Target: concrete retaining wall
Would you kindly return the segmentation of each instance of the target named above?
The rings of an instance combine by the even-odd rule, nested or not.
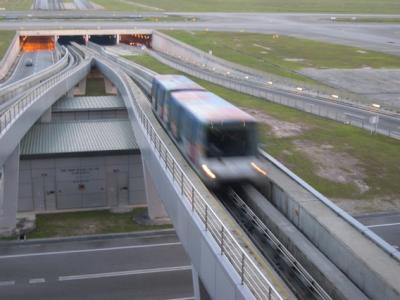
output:
[[[15,61],[20,51],[20,43],[19,36],[20,35],[16,34],[9,47],[6,53],[0,63],[0,80],[4,78],[7,75]]]
[[[187,44],[183,43],[164,34],[154,30],[152,37],[152,43],[151,45],[154,50],[171,55],[178,58],[182,58],[183,60],[194,61],[201,64],[205,64],[210,67],[214,67],[220,70],[224,70],[223,66],[228,64],[231,68],[238,69],[247,69],[234,64],[230,64],[230,63],[208,54]],[[231,70],[226,68],[225,71]]]

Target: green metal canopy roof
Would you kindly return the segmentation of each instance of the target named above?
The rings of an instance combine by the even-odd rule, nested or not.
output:
[[[118,96],[87,96],[83,97],[66,97],[61,99],[54,104],[52,110],[55,112],[86,111],[97,110],[120,110],[126,108],[122,98]]]
[[[49,155],[100,152],[115,152],[139,150],[139,148],[132,130],[131,125],[128,120],[110,119],[105,120],[87,120],[67,122],[41,123],[34,125],[21,141],[20,148],[20,152],[21,156]]]

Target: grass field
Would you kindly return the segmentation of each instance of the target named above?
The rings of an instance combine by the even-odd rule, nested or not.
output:
[[[78,212],[50,214],[41,214],[37,215],[36,224],[36,230],[28,234],[28,238],[40,238],[61,237],[81,235],[130,232],[135,231],[152,230],[170,228],[173,226],[167,225],[141,225],[133,221],[134,217],[144,213],[146,209],[144,208],[138,208],[129,213],[112,213],[107,210]]]
[[[305,81],[311,81],[309,78],[295,72],[303,68],[359,68],[363,67],[380,68],[384,67],[389,68],[400,68],[400,59],[396,56],[381,53],[347,46],[285,36],[278,36],[263,34],[243,33],[213,32],[164,31],[165,33],[181,41],[207,52],[211,50],[215,56],[225,59],[229,61],[278,75]]]
[[[261,138],[266,150],[281,161],[293,171],[325,195],[332,198],[361,199],[366,200],[387,197],[392,200],[400,197],[400,147],[400,141],[377,135],[372,136],[366,131],[351,126],[338,123],[290,108],[269,102],[262,99],[239,93],[198,79],[191,78],[211,91],[241,107],[255,109],[285,123],[301,125],[308,129],[297,135],[289,137],[278,137],[272,133],[271,127],[265,124],[261,125]],[[314,144],[317,148],[323,145],[333,146],[330,152],[352,157],[358,161],[357,166],[363,169],[363,180],[369,186],[369,190],[365,192],[360,192],[356,183],[352,181],[341,183],[327,179],[318,175],[317,171],[320,166],[318,162],[304,152],[300,151],[296,146],[298,142]],[[147,56],[135,56],[130,59],[160,73],[180,73],[180,72],[160,63],[151,57]]]
[[[31,8],[32,4],[32,0],[0,0],[0,8],[4,8],[7,10],[28,10]]]
[[[327,12],[350,13],[386,13],[393,14],[400,13],[400,2],[397,0],[382,0],[378,1],[374,0],[317,0],[245,0],[247,1],[239,0],[204,0],[200,1],[196,0],[114,0],[91,0],[97,3],[104,6],[109,9],[121,9],[123,3],[125,3],[125,9],[135,10],[136,9],[143,10],[143,7],[137,5],[139,4],[169,11],[200,12],[210,11],[245,12]],[[127,2],[131,2],[136,5],[126,5]]]
[[[15,35],[15,31],[0,31],[0,60],[1,60],[9,47],[11,42]]]
[[[104,78],[88,78],[86,82],[86,96],[102,96],[106,95],[105,88]]]
[[[100,5],[105,8],[103,9],[114,11],[126,11],[139,12],[148,11],[152,11],[154,10],[146,9],[143,7],[136,5],[132,2],[125,0],[93,0],[91,1],[95,3]]]

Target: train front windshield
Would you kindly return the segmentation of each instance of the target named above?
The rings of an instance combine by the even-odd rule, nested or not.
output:
[[[245,125],[241,124],[229,125],[209,125],[206,131],[206,156],[210,158],[226,157],[245,156],[254,155],[256,148],[256,131],[255,124],[250,123]]]

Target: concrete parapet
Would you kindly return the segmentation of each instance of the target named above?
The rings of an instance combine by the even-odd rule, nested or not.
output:
[[[0,62],[0,80],[2,79],[7,75],[15,61],[20,51],[20,43],[19,36],[20,35],[16,34],[3,58]]]

